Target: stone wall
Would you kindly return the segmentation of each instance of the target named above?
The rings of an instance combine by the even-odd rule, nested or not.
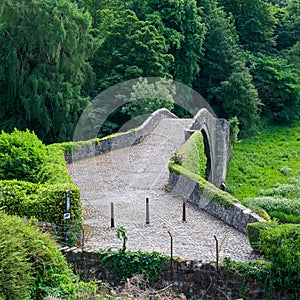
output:
[[[247,233],[246,228],[248,223],[259,222],[266,221],[254,213],[249,209],[240,204],[237,200],[234,200],[231,207],[227,208],[212,200],[208,197],[203,195],[200,191],[200,187],[198,182],[185,176],[181,174],[170,173],[169,176],[168,188],[188,201],[192,203],[197,207],[205,211],[226,223],[232,226],[243,233]],[[209,192],[211,198],[214,193]],[[219,192],[217,187],[215,193]],[[229,195],[231,198],[233,197]]]
[[[282,300],[290,300],[290,297],[280,290],[266,291],[266,287],[250,275],[245,282],[238,273],[233,274],[223,275],[221,271],[217,272],[216,264],[211,262],[204,263],[200,261],[195,261],[187,259],[175,259],[172,261],[173,267],[172,277],[170,270],[170,262],[166,262],[166,270],[161,272],[161,280],[156,286],[157,290],[172,284],[174,292],[183,293],[188,297],[194,297],[194,299],[230,300],[243,298],[245,300],[261,300],[265,299]],[[64,254],[76,273],[86,280],[94,278],[107,281],[112,285],[121,284],[108,269],[104,269],[96,253],[92,251],[85,251],[75,248],[62,248],[61,250]]]
[[[163,108],[154,112],[150,116],[142,125],[135,129],[124,132],[117,133],[117,134],[102,138],[99,142],[91,142],[91,144],[82,145],[81,147],[77,147],[73,149],[72,155],[65,154],[66,159],[68,163],[77,160],[82,159],[110,151],[130,146],[138,143],[142,141],[158,124],[163,118],[176,118],[178,117],[168,110]]]

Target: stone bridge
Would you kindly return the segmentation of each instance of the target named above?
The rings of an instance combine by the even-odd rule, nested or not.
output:
[[[169,178],[168,165],[171,155],[184,143],[186,138],[194,130],[200,129],[206,137],[210,158],[210,171],[208,177],[212,182],[219,183],[225,179],[226,169],[217,176],[221,166],[226,168],[229,155],[229,140],[228,124],[224,121],[215,120],[204,110],[200,111],[193,120],[189,119],[179,119],[164,108],[152,114],[141,126],[133,130],[103,139],[99,142],[91,143],[80,148],[69,160],[68,170],[74,181],[80,187],[84,211],[84,220],[86,239],[85,244],[87,248],[94,249],[113,247],[119,247],[121,243],[116,237],[115,230],[110,227],[111,203],[114,202],[115,218],[115,227],[124,226],[128,233],[128,250],[158,251],[164,253],[170,253],[169,244],[170,238],[168,232],[171,232],[174,238],[174,255],[205,260],[215,259],[215,244],[214,235],[219,239],[221,247],[220,252],[220,257],[229,256],[233,259],[246,260],[253,258],[252,251],[246,235],[191,204],[187,203],[186,222],[182,222],[182,210],[184,199],[164,190]],[[146,225],[145,218],[145,198],[149,198],[150,206],[150,224]],[[222,146],[225,151],[224,155],[220,157]],[[202,123],[200,117],[206,116]],[[219,145],[220,140],[223,144]]]

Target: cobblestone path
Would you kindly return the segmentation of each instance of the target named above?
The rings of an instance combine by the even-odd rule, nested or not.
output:
[[[114,202],[115,218],[115,227],[123,226],[127,229],[128,235],[127,248],[131,250],[158,251],[168,254],[170,253],[170,238],[168,231],[173,235],[174,255],[194,259],[200,259],[206,261],[215,259],[215,245],[214,234],[218,238],[220,246],[220,257],[229,256],[233,259],[245,261],[254,257],[246,235],[241,233],[213,217],[187,203],[187,222],[182,223],[182,198],[165,192],[164,187],[168,179],[168,170],[167,166],[172,153],[180,147],[184,141],[184,129],[191,120],[173,119],[163,119],[153,131],[142,143],[72,163],[68,167],[69,172],[81,191],[84,210],[84,220],[86,237],[85,248],[98,249],[112,247],[119,248],[122,242],[116,238],[115,229],[110,229],[110,212],[111,202]],[[145,211],[145,198],[149,198],[150,206],[150,224],[146,226]]]

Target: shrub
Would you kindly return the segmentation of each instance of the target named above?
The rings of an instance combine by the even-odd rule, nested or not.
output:
[[[61,224],[64,222],[63,215],[65,212],[65,191],[70,189],[70,201],[71,205],[70,210],[71,215],[70,224],[80,224],[82,220],[82,209],[79,190],[75,185],[69,184],[53,184],[49,185],[43,184],[38,184],[22,181],[12,180],[10,181],[0,181],[0,207],[4,207],[4,211],[11,215],[17,215],[21,217],[26,217],[28,218],[33,217],[39,220],[57,224]]]
[[[129,279],[135,275],[139,274],[143,275],[145,280],[150,284],[156,282],[159,278],[159,271],[164,268],[163,263],[170,258],[166,255],[162,254],[158,252],[151,252],[153,253],[138,251],[126,251],[127,233],[126,229],[123,227],[116,229],[117,237],[123,241],[122,246],[119,250],[115,251],[111,249],[105,250],[99,250],[98,254],[102,264],[112,271],[113,271],[116,277],[121,280]]]
[[[58,249],[50,236],[41,233],[34,227],[25,223],[26,221],[17,217],[8,216],[0,213],[0,292],[0,299],[43,299],[47,296],[59,297],[63,299],[80,299],[81,296],[86,295],[94,295],[97,289],[96,284],[79,282],[79,280],[70,269],[64,257]]]
[[[272,277],[272,282],[276,285],[283,288],[289,292],[293,299],[298,299],[300,292],[300,225],[290,224],[277,225],[274,223],[254,223],[247,226],[248,234],[251,245],[254,249],[259,251],[263,255],[264,255],[272,261],[272,267],[271,271]]]
[[[29,131],[22,132],[15,129],[10,135],[2,131],[0,135],[0,179],[6,179],[4,180],[15,179],[33,182],[38,182],[41,169],[47,158],[46,147],[38,138],[34,133]]]

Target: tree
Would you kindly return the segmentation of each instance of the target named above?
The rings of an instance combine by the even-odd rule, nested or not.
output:
[[[281,20],[277,30],[278,37],[277,38],[277,50],[281,50],[293,47],[297,42],[300,42],[300,0],[290,0],[288,4],[285,8],[285,13]]]
[[[176,92],[176,88],[173,84],[172,80],[163,79],[151,81],[146,78],[144,79],[140,79],[137,83],[132,86],[131,98],[130,99],[131,102],[127,105],[123,107],[122,111],[128,114],[132,118],[136,118],[140,121],[144,121],[150,114],[158,109],[162,108],[166,108],[170,110],[174,109],[174,101],[173,97]]]
[[[82,96],[83,89],[88,90],[93,78],[93,74],[89,62],[95,43],[90,33],[91,27],[91,20],[88,14],[84,14],[76,5],[67,0],[33,0],[27,1],[3,0],[0,12],[1,25],[0,40],[0,107],[0,128],[10,132],[15,127],[22,129],[28,128],[35,131],[42,140],[47,143],[66,140],[72,136],[73,129],[82,110],[88,102],[88,98]]]
[[[255,87],[252,83],[252,77],[250,74],[249,69],[245,67],[245,63],[238,61],[233,71],[228,80],[221,83],[221,94],[222,94],[224,110],[225,110],[227,114],[227,118],[232,118],[236,116],[238,117],[238,120],[244,135],[247,134],[253,134],[257,125],[259,118],[260,99],[259,99],[257,91]]]
[[[175,80],[191,86],[192,83],[199,71],[199,61],[202,55],[202,48],[205,31],[205,27],[201,19],[199,9],[195,0],[178,0],[172,1],[152,0],[148,0],[147,19],[153,23],[161,34],[165,37],[169,53],[173,55],[175,59],[173,68],[171,72]]]
[[[165,53],[165,39],[150,22],[139,20],[135,13],[129,9],[121,10],[113,10],[108,8],[100,11],[102,20],[98,29],[101,34],[102,42],[95,56],[94,64],[98,82],[99,90],[105,89],[113,85],[123,81],[144,76],[169,77],[168,73],[169,67],[173,60],[173,56],[169,54]]]
[[[300,114],[300,81],[297,72],[288,63],[285,59],[278,57],[272,57],[261,54],[251,59],[252,63],[251,72],[253,76],[255,85],[258,90],[260,99],[262,100],[263,106],[262,114],[274,123],[289,123],[299,118]]]
[[[236,29],[239,35],[240,41],[246,50],[257,53],[258,52],[265,52],[269,53],[271,48],[275,46],[275,36],[274,32],[277,21],[275,17],[275,11],[272,4],[265,0],[219,0],[219,3],[223,6],[225,11],[232,14],[235,20]]]

